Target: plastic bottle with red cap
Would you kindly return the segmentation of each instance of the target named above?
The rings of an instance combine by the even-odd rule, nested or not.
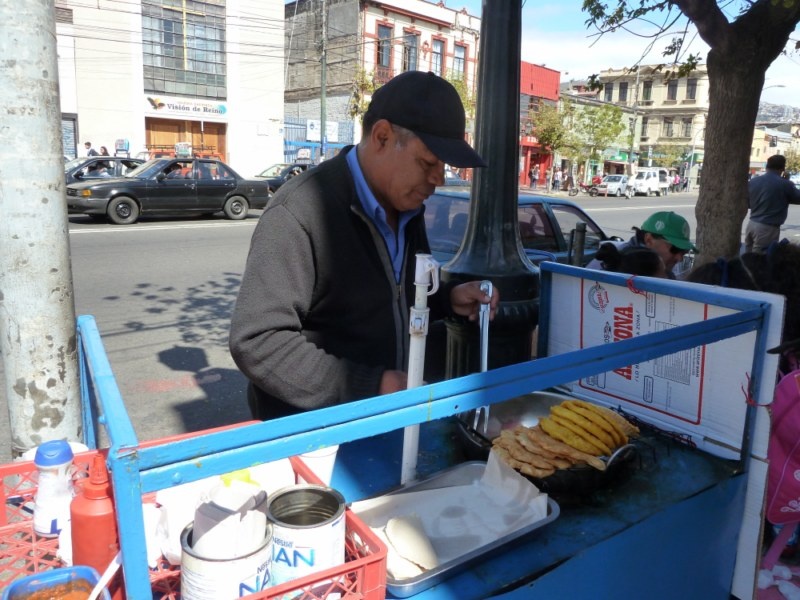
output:
[[[116,513],[111,491],[111,485],[104,458],[99,454],[93,457],[89,472],[89,477],[85,480],[80,493],[73,499],[70,507],[71,521],[72,554],[73,564],[91,566],[102,574],[119,552],[119,540],[116,521]],[[123,578],[120,570],[112,580],[108,588],[113,600],[121,600],[125,598]]]

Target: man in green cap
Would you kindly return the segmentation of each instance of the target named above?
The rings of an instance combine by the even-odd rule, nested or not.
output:
[[[629,241],[615,244],[619,250],[629,247],[647,247],[657,253],[663,261],[669,278],[676,279],[676,275],[673,271],[676,265],[682,261],[686,253],[696,249],[690,239],[691,232],[689,224],[683,217],[672,211],[661,211],[653,214],[645,220],[640,228],[634,227],[635,234]],[[595,259],[588,264],[586,268],[605,270],[605,264]]]

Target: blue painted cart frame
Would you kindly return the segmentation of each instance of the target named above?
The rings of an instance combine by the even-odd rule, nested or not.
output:
[[[264,423],[253,424],[141,449],[118,389],[95,322],[91,315],[78,318],[82,371],[98,406],[86,409],[106,428],[110,442],[108,461],[114,485],[119,522],[120,537],[128,598],[152,598],[147,566],[141,494],[313,450],[317,448],[371,438],[415,424],[427,424],[475,408],[639,362],[754,331],[758,331],[752,371],[753,386],[762,378],[765,343],[762,329],[770,314],[771,304],[737,296],[735,292],[699,286],[689,288],[664,280],[636,279],[640,289],[734,309],[735,313],[606,345],[534,360],[430,385]],[[507,581],[479,577],[470,571],[419,596],[434,598],[485,598],[512,588],[532,574],[516,571],[511,565],[502,572]],[[547,312],[553,310],[551,278],[553,273],[585,278],[587,270],[545,262],[542,269],[540,348],[547,348]],[[625,285],[625,278],[616,274],[592,272],[591,278],[612,285]],[[742,459],[748,455],[752,430],[752,418],[743,433]],[[397,474],[362,474],[366,479],[378,475],[385,480],[399,480],[399,468]],[[729,485],[742,488],[745,477]],[[531,593],[523,587],[519,592],[509,591],[509,598],[518,593]],[[342,490],[349,501],[359,500]]]

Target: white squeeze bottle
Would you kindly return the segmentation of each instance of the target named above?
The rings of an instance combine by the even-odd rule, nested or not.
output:
[[[38,473],[38,489],[35,496],[33,522],[34,530],[38,535],[46,537],[56,537],[60,531],[70,520],[70,504],[74,494],[71,470],[73,453],[68,442],[61,439],[42,443],[37,449],[34,460]]]

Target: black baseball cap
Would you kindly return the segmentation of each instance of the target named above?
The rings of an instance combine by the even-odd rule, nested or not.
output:
[[[385,119],[416,134],[440,161],[456,167],[487,167],[486,163],[465,140],[465,113],[461,99],[456,89],[447,81],[431,72],[407,71],[392,78],[374,93],[365,117],[374,121]]]

